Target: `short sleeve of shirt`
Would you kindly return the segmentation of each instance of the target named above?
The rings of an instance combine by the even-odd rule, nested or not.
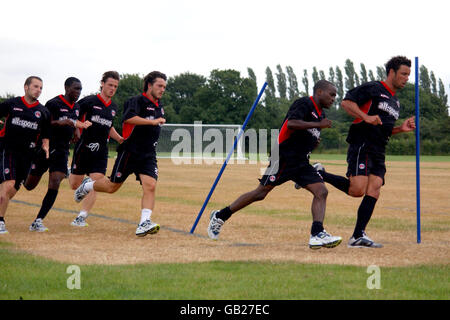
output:
[[[307,104],[300,99],[298,100],[297,100],[293,103],[288,111],[287,116],[287,120],[304,120],[306,114],[308,110],[308,108]]]
[[[125,121],[136,116],[139,116],[139,109],[138,98],[136,97],[134,97],[127,100],[124,105],[123,121]]]
[[[88,97],[86,97],[82,99],[78,102],[80,109],[79,115],[79,119],[80,121],[83,117],[88,111],[91,105],[90,105]]]
[[[51,100],[47,102],[45,106],[48,110],[50,114],[51,118],[52,119],[56,119],[58,114],[58,106]]]
[[[364,105],[367,101],[371,100],[374,95],[374,91],[376,90],[376,86],[375,82],[369,82],[363,84],[348,91],[343,100],[349,100],[354,102],[360,106]]]
[[[50,111],[48,109],[44,108],[43,109],[43,113],[42,111],[43,116],[41,128],[41,137],[44,139],[49,139],[50,135],[51,117]]]

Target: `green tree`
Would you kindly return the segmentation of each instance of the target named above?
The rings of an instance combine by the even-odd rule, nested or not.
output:
[[[423,65],[421,65],[419,69],[419,82],[421,87],[427,91],[431,91],[431,81],[429,75],[428,69]]]
[[[356,86],[358,85],[357,82],[357,76],[353,63],[350,59],[348,59],[345,61],[345,65],[344,70],[346,75],[345,80],[345,86],[347,89],[348,90],[352,89]]]
[[[257,80],[256,75],[252,68],[248,67],[247,69],[250,80],[251,78],[256,84],[257,82]]]
[[[10,93],[7,93],[3,96],[0,95],[0,103],[4,101],[12,98],[16,96],[15,95]]]
[[[445,91],[445,87],[442,81],[443,80],[439,78],[439,80],[438,84],[439,88],[438,95],[439,97],[445,105],[447,105],[448,99],[448,97]]]
[[[319,76],[320,80],[325,80],[326,79],[325,74],[323,70],[320,70],[319,72]]]
[[[282,68],[281,65],[277,65],[277,67],[276,67],[278,72],[276,73],[277,83],[277,88],[281,99],[286,99],[287,95],[287,83],[286,74],[284,73]]]
[[[431,92],[435,95],[437,95],[438,94],[437,89],[437,81],[433,71],[430,71],[430,78],[431,88]]]
[[[330,67],[329,70],[329,74],[328,81],[332,83],[335,83],[335,72],[333,67]]]
[[[369,70],[368,77],[370,81],[375,81],[375,78],[372,70]]]
[[[306,95],[310,96],[309,95],[309,79],[307,69],[304,69],[304,73],[303,75],[302,82],[304,86]]]
[[[267,97],[275,97],[275,84],[273,74],[269,66],[266,69],[266,77],[267,87],[265,91],[266,98]]]
[[[118,107],[118,111],[114,119],[114,126],[117,131],[120,132],[122,131],[122,124],[123,106],[126,100],[127,100],[131,97],[141,94],[143,91],[143,78],[138,74],[121,74],[118,88],[112,100]]]
[[[319,74],[316,67],[314,65],[312,75],[313,85],[314,86],[319,80]]]
[[[344,84],[343,75],[341,70],[338,65],[337,67],[336,65],[336,82],[335,82],[337,89],[337,98],[336,100],[337,104],[341,104],[340,103],[344,97]]]
[[[360,65],[361,83],[365,83],[369,81],[368,78],[367,70],[364,64],[365,63],[361,63]]]
[[[237,70],[222,70],[214,69],[211,73],[205,86],[199,88],[194,97],[196,108],[197,119],[201,120],[205,123],[222,123],[226,124],[237,123],[241,123],[246,116],[256,96],[256,84],[251,78],[242,78]]]
[[[385,79],[386,77],[386,75],[385,68],[384,68],[381,66],[377,66],[376,69],[377,75],[377,79],[375,80],[381,81]]]
[[[206,83],[206,79],[204,76],[187,72],[168,78],[166,91],[162,99],[163,104],[165,107],[167,120],[168,122],[177,123],[183,122],[183,116],[186,116],[187,112],[185,109],[190,110],[189,108],[199,108],[195,99],[195,95],[200,88],[204,87]],[[189,120],[196,120],[189,117]]]
[[[288,79],[289,86],[288,89],[288,96],[289,100],[293,100],[298,98],[300,94],[299,91],[297,78],[293,69],[291,66],[286,66],[286,71]]]

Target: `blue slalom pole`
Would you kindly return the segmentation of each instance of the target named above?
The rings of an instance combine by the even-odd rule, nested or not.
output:
[[[419,66],[418,57],[415,57],[415,113],[416,135],[416,192],[417,214],[417,243],[421,243],[421,235],[420,208],[421,210],[420,201],[420,123],[419,118],[420,120],[419,105],[420,107],[419,100]]]
[[[202,215],[204,210],[212,195],[228,163],[228,162],[232,155],[237,145],[237,143],[242,135],[262,95],[267,85],[267,82],[265,82],[262,88],[252,106],[235,140],[232,148],[229,152],[225,161],[218,175],[215,180],[207,197],[205,200],[203,205],[190,232],[192,235]]]

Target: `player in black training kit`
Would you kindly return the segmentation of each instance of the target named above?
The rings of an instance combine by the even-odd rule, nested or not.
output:
[[[217,239],[224,223],[232,214],[254,202],[263,200],[274,187],[282,184],[287,181],[292,180],[309,191],[313,194],[312,211],[313,221],[309,243],[310,249],[331,248],[341,244],[342,238],[330,235],[324,230],[323,221],[325,216],[326,200],[328,192],[321,177],[309,162],[309,155],[317,146],[320,140],[321,128],[331,128],[331,121],[326,118],[322,108],[329,108],[334,102],[336,95],[336,87],[331,83],[325,80],[320,80],[315,84],[313,96],[300,98],[292,104],[285,118],[278,137],[278,152],[273,150],[270,159],[270,164],[256,189],[242,195],[229,206],[211,213],[209,226],[207,230],[210,238]]]
[[[114,165],[110,179],[104,178],[94,181],[85,181],[75,192],[75,201],[80,201],[92,191],[115,193],[121,186],[130,174],[134,173],[141,184],[143,189],[141,219],[136,231],[137,237],[156,233],[161,229],[159,225],[151,221],[151,215],[154,208],[155,198],[155,191],[158,175],[157,163],[155,150],[160,133],[160,126],[165,123],[164,112],[160,100],[166,88],[166,75],[157,71],[153,71],[144,78],[144,91],[141,95],[130,98],[124,103],[123,128],[123,136],[125,140],[118,148],[117,158]]]
[[[6,229],[4,217],[10,200],[16,193],[19,189],[21,184],[26,178],[31,166],[31,163],[36,154],[40,139],[42,140],[42,148],[47,159],[49,156],[49,142],[50,120],[49,112],[44,106],[39,103],[38,99],[42,91],[42,80],[38,77],[32,76],[27,78],[24,85],[25,95],[7,100],[0,104],[0,118],[4,117],[6,118],[4,126],[0,133],[0,204],[0,234],[9,233]]]
[[[92,124],[88,121],[84,122],[77,120],[80,112],[80,107],[76,102],[81,94],[82,86],[80,80],[74,77],[70,77],[64,82],[65,94],[57,96],[46,103],[45,107],[49,110],[51,119],[50,142],[50,154],[48,160],[41,151],[33,162],[32,166],[24,185],[27,190],[33,190],[38,184],[43,174],[49,169],[49,175],[48,190],[43,200],[42,205],[35,220],[30,226],[29,231],[45,232],[49,230],[43,225],[43,220],[53,205],[56,199],[61,181],[66,177],[69,151],[69,145],[76,128],[86,129]]]
[[[410,73],[411,61],[405,57],[397,56],[389,60],[386,64],[386,71],[387,77],[385,81],[377,81],[366,83],[348,91],[341,104],[345,111],[356,119],[350,127],[347,139],[349,146],[347,155],[348,169],[346,174],[348,178],[327,173],[321,164],[315,165],[324,180],[350,196],[363,198],[358,210],[356,225],[353,234],[348,243],[348,247],[364,247],[379,248],[383,246],[373,241],[366,235],[365,230],[373,212],[383,184],[386,171],[385,160],[385,149],[391,135],[403,132],[408,132],[415,129],[415,117],[407,118],[400,127],[395,127],[395,123],[399,116],[400,104],[395,94],[397,90],[402,89],[407,83]]]
[[[108,156],[108,149],[107,144],[110,137],[120,143],[124,140],[116,131],[113,126],[113,120],[116,115],[118,109],[116,104],[110,100],[114,95],[118,87],[120,77],[116,71],[109,71],[104,73],[101,82],[101,92],[96,95],[91,95],[84,98],[79,101],[80,109],[80,114],[79,119],[90,121],[92,125],[88,128],[83,130],[80,139],[75,146],[74,151],[69,179],[70,186],[74,191],[82,184],[84,176],[88,175],[90,179],[95,180],[103,178],[106,172]],[[87,226],[86,219],[95,202],[96,196],[94,191],[82,202],[82,208],[78,216],[72,221],[71,225],[81,227]]]

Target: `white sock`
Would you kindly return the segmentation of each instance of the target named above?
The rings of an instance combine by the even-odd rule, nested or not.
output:
[[[149,219],[150,219],[152,211],[151,209],[142,209],[141,213],[141,217],[140,224]]]
[[[88,212],[83,210],[81,210],[79,214],[79,216],[86,218],[87,218],[88,214]]]
[[[89,192],[93,190],[93,186],[95,182],[96,181],[93,181],[85,183],[84,188],[87,192]]]

